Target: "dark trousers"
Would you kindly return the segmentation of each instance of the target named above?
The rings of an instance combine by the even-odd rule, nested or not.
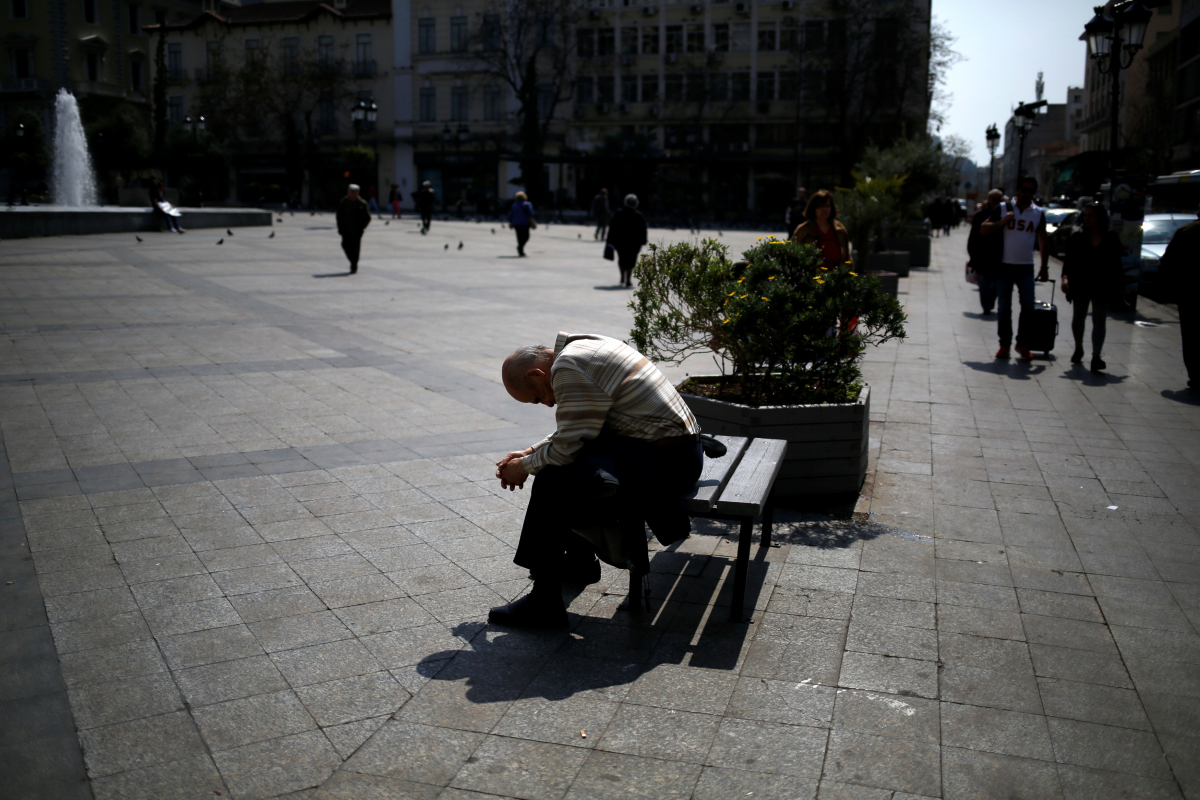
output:
[[[350,263],[350,273],[356,273],[360,252],[361,238],[361,234],[356,235],[348,235],[342,237],[342,247]]]
[[[432,209],[421,209],[420,213],[423,229],[428,230],[431,224]]]
[[[620,271],[622,283],[629,283],[631,280],[631,275],[633,270],[636,265],[640,251],[640,247],[627,247],[618,251],[618,264]]]
[[[1012,291],[1015,285],[1018,291],[1020,311],[1024,312],[1030,309],[1035,301],[1033,265],[1001,264],[997,271],[996,284],[998,295],[998,332],[999,342],[1002,347],[1009,347],[1013,338],[1012,315]]]
[[[594,238],[599,240],[607,237],[608,221],[606,218],[605,220],[598,220]]]
[[[514,225],[512,226],[516,233],[518,254],[524,255],[524,248],[529,239],[530,233],[530,225]]]
[[[1082,350],[1087,314],[1090,306],[1093,312],[1092,345],[1092,358],[1100,358],[1106,334],[1106,325],[1108,309],[1108,297],[1102,292],[1094,294],[1084,294],[1076,292],[1073,298],[1073,308],[1071,325],[1076,348]]]
[[[996,280],[990,272],[987,274],[980,272],[978,285],[981,308],[984,312],[988,312],[992,311],[995,305],[998,293]]]
[[[1188,373],[1189,386],[1193,386],[1193,381],[1200,377],[1200,305],[1193,301],[1178,302],[1184,362]]]
[[[661,446],[653,442],[626,437],[606,435],[585,444],[570,465],[545,467],[535,475],[514,563],[531,570],[536,577],[559,575],[566,555],[590,549],[586,541],[571,531],[580,524],[615,516],[622,528],[639,534],[647,522],[661,541],[669,542],[683,538],[691,528],[684,498],[693,491],[702,469],[703,454],[699,443]],[[597,474],[601,469],[619,479],[620,487],[614,497],[594,499],[602,483]]]

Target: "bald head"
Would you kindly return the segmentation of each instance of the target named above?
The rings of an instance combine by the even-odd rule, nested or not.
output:
[[[553,360],[553,349],[545,345],[538,344],[520,347],[508,356],[504,361],[502,367],[502,380],[507,389],[521,389],[526,387],[528,383],[526,373],[532,369],[544,369],[548,371],[547,365]]]

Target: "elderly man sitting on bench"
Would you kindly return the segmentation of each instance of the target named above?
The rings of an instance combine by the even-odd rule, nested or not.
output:
[[[514,563],[531,570],[532,592],[512,603],[490,610],[489,621],[499,625],[530,628],[563,627],[568,623],[561,591],[562,583],[592,583],[600,580],[600,567],[589,544],[571,530],[608,517],[632,536],[642,534],[646,523],[664,545],[686,537],[691,529],[685,499],[694,490],[703,467],[698,422],[673,386],[649,359],[620,341],[600,335],[559,333],[553,349],[542,345],[522,347],[507,357],[501,370],[505,388],[516,401],[555,407],[556,431],[526,450],[511,452],[498,462],[496,475],[505,489],[522,488],[529,474],[535,477]]]

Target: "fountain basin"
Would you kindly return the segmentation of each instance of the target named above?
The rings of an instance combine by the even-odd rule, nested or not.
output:
[[[150,208],[107,206],[72,207],[68,206],[32,205],[0,208],[0,239],[108,233],[155,232],[159,231],[159,222]],[[225,228],[255,226],[271,226],[273,212],[256,208],[181,208],[180,224],[187,230],[206,228]]]

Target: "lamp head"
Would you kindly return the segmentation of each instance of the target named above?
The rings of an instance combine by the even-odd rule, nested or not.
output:
[[[1142,47],[1149,22],[1152,16],[1151,10],[1138,0],[1133,0],[1119,7],[1117,14],[1117,24],[1125,29],[1125,49],[1133,54]]]
[[[1115,27],[1113,22],[1107,17],[1103,6],[1094,7],[1095,15],[1085,26],[1085,35],[1088,45],[1089,55],[1094,59],[1101,59],[1110,52],[1111,40]]]

